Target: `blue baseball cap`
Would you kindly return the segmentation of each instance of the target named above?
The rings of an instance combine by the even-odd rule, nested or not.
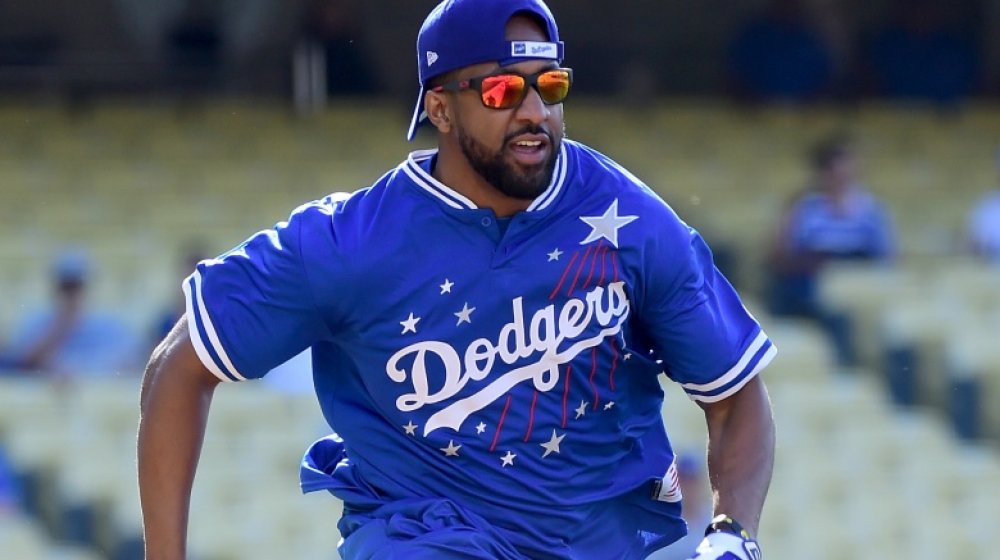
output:
[[[561,62],[564,56],[564,45],[559,39],[557,26],[550,10],[542,0],[444,0],[434,8],[424,21],[417,38],[417,56],[420,90],[407,135],[407,140],[412,140],[418,127],[428,119],[423,107],[428,80],[469,65],[495,61],[503,67],[524,60],[545,59]],[[549,41],[508,41],[505,35],[507,22],[515,15],[523,14],[535,16],[544,26]]]
[[[83,249],[74,247],[66,249],[57,256],[53,262],[52,267],[52,274],[56,281],[61,283],[66,282],[84,282],[89,274],[90,266],[88,255]]]

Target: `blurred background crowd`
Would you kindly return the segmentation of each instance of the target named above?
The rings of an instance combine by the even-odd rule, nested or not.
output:
[[[775,402],[779,439],[775,480],[761,528],[762,550],[772,559],[981,558],[980,545],[1000,507],[1000,0],[757,0],[741,2],[551,0],[577,81],[566,107],[567,134],[598,148],[633,170],[710,241],[717,261],[778,345],[779,357],[764,374]],[[413,150],[434,144],[427,131],[411,146],[403,137],[417,87],[413,48],[419,23],[436,0],[93,0],[16,0],[0,3],[0,323],[0,547],[14,559],[142,558],[134,468],[138,383],[149,352],[184,311],[179,285],[198,260],[215,255],[283,219],[301,202],[365,187]],[[193,502],[192,558],[336,557],[338,505],[330,497],[296,495],[297,462],[308,443],[325,429],[311,390],[308,356],[300,356],[260,381],[218,391]],[[710,512],[704,470],[704,427],[698,408],[666,384],[665,423],[683,458],[687,516],[696,532]],[[684,558],[692,543],[682,543],[654,558]]]

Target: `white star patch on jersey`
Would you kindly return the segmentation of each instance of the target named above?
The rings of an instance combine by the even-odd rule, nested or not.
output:
[[[414,422],[410,421],[405,425],[403,427],[407,435],[411,435],[411,436],[415,435],[415,431],[418,426],[412,423]]]
[[[615,403],[614,401],[610,401],[604,405],[604,410],[609,410],[614,407]]]
[[[445,456],[458,456],[458,452],[462,445],[455,445],[453,440],[449,440],[448,446],[444,448],[439,448],[443,453],[444,451]]]
[[[475,307],[469,308],[467,301],[460,312],[453,313],[458,319],[456,326],[461,325],[463,322],[471,324],[471,313],[477,309]]]
[[[552,453],[560,453],[560,444],[566,434],[558,435],[555,429],[553,429],[551,439],[547,442],[539,445],[545,449],[542,457],[545,457]]]
[[[399,322],[403,327],[401,334],[407,334],[405,333],[410,332],[417,333],[416,324],[420,321],[420,317],[414,317],[414,315],[411,311],[407,320]]]
[[[476,426],[476,430],[477,434],[481,434],[485,432],[486,426],[485,422],[481,422]]]
[[[506,454],[500,458],[502,462],[502,467],[513,466],[514,459],[517,455],[508,450]]]
[[[451,293],[451,289],[455,284],[446,278],[443,284],[439,286],[441,290],[440,294],[442,295],[446,293]]]
[[[618,199],[616,198],[602,216],[581,216],[580,219],[593,229],[589,234],[579,245],[585,245],[591,242],[601,239],[607,239],[617,250],[618,246],[618,230],[628,224],[640,218],[636,215],[622,216],[618,216]]]
[[[575,409],[576,415],[575,419],[578,419],[586,414],[586,408],[590,403],[585,401],[581,401],[580,406]]]
[[[551,252],[547,254],[548,258],[548,262],[554,261],[558,261],[563,252],[556,248]]]

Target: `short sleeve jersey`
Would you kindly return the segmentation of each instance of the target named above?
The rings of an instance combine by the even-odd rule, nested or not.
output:
[[[656,377],[663,372],[697,401],[716,402],[738,391],[772,359],[776,349],[716,267],[705,241],[644,184],[606,156],[572,140],[563,140],[550,186],[502,229],[496,216],[430,176],[436,151],[416,152],[370,187],[350,195],[335,195],[297,208],[288,219],[216,259],[202,262],[185,282],[191,339],[204,365],[225,382],[257,378],[307,347],[312,347],[315,388],[326,419],[343,440],[349,468],[383,501],[438,495],[464,504],[501,526],[529,535],[543,549],[560,546],[562,533],[578,512],[611,501],[629,501],[638,524],[672,540],[683,534],[673,457],[661,416],[663,394]]]

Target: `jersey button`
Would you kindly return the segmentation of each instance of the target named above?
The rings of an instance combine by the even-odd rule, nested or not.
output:
[[[482,217],[481,223],[483,227],[488,227],[492,224],[492,220],[488,217],[484,217],[483,219]]]

